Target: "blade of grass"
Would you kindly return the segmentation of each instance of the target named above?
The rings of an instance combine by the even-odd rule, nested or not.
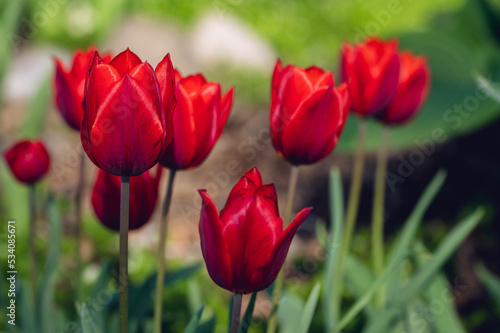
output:
[[[333,168],[330,172],[330,182],[329,186],[330,204],[330,217],[333,223],[333,229],[327,243],[327,259],[323,283],[324,284],[323,297],[325,308],[325,328],[327,332],[332,330],[339,317],[340,313],[339,304],[333,300],[338,299],[340,291],[339,279],[343,279],[343,272],[336,272],[339,261],[339,251],[344,231],[343,222],[344,224],[344,201],[341,176],[338,168]]]
[[[242,320],[240,323],[239,329],[238,333],[247,333],[248,330],[251,324],[254,308],[257,294],[256,292],[252,293],[252,294],[250,299],[246,310]]]
[[[313,288],[304,307],[300,321],[300,326],[296,333],[308,333],[311,322],[318,302],[320,291],[320,285],[318,282]]]

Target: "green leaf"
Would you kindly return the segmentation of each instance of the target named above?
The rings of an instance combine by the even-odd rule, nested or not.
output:
[[[421,267],[408,283],[407,285],[400,289],[394,289],[394,291],[389,298],[389,302],[396,306],[404,304],[412,297],[428,286],[437,275],[439,270],[455,251],[467,236],[477,225],[485,213],[483,208],[478,208],[475,212],[464,219],[453,228],[441,242],[436,251],[434,258]]]
[[[129,285],[129,319],[131,322],[135,321],[141,325],[144,321],[147,314],[152,311],[154,294],[156,286],[156,272],[151,275],[140,285]],[[164,282],[165,286],[170,285],[182,280],[186,279],[199,270],[202,264],[197,264],[182,268],[172,273],[168,273],[165,275]],[[119,296],[117,292],[115,292],[108,305],[108,309],[118,309],[118,304]]]
[[[36,328],[38,327],[34,302],[32,297],[33,293],[27,280],[16,280],[19,296],[19,306],[20,312],[24,315],[20,316],[20,320],[21,326],[25,332],[36,332]]]
[[[202,314],[204,309],[204,304],[198,311],[191,319],[186,327],[184,331],[184,333],[195,333],[196,329],[198,326]]]
[[[441,188],[446,178],[446,171],[440,170],[434,177],[424,191],[404,225],[403,229],[402,229],[389,253],[387,261],[390,264],[395,261],[400,253],[409,251],[412,242],[425,213]],[[387,283],[392,286],[397,286],[398,284],[397,275],[392,279]]]
[[[318,302],[320,291],[320,285],[321,284],[317,283],[312,290],[305,305],[304,309],[303,309],[299,327],[297,331],[299,333],[306,333],[309,331],[309,327],[311,323]]]
[[[424,294],[427,300],[426,307],[431,310],[433,317],[430,321],[429,326],[433,326],[436,333],[446,333],[450,332],[459,333],[466,333],[464,328],[456,311],[454,302],[455,298],[447,280],[443,274],[439,274],[426,290]],[[415,247],[418,252],[417,257],[418,266],[421,267],[426,264],[429,260],[432,260],[430,253],[426,250],[422,243],[418,243]]]
[[[484,267],[484,265],[478,265],[475,269],[476,273],[488,292],[493,301],[500,307],[500,279]]]
[[[336,326],[333,332],[338,332],[351,322],[351,321],[371,300],[376,290],[382,285],[393,275],[397,273],[398,267],[401,263],[407,256],[407,254],[401,254],[398,260],[385,267],[381,274],[375,280],[370,286],[370,288],[360,297],[357,300],[350,308],[346,314],[342,318]]]
[[[290,292],[284,291],[278,305],[278,315],[277,313],[281,333],[296,333],[297,329],[301,324],[300,321],[304,308],[304,301],[298,296]]]
[[[340,282],[339,280],[342,279],[342,272],[335,272],[339,261],[339,251],[344,228],[344,201],[341,176],[338,168],[332,168],[330,172],[329,197],[330,201],[330,217],[332,221],[333,229],[326,245],[327,258],[323,282],[324,286],[323,293],[323,299],[325,307],[325,327],[326,331],[331,331],[335,323],[338,319],[340,311],[339,306],[334,300],[338,299]]]
[[[80,305],[76,307],[79,315],[81,329],[83,333],[102,333],[102,332],[99,328],[94,321],[90,311],[89,310],[85,302]]]
[[[371,284],[374,280],[373,274],[367,264],[363,262],[354,255],[350,255],[348,254],[346,258],[345,273],[344,271],[345,279],[345,284],[346,288],[349,288],[352,293],[357,299],[363,296],[364,293],[370,288]],[[364,309],[368,315],[372,314],[373,307],[371,303],[368,303]]]
[[[58,262],[61,245],[61,219],[59,211],[54,199],[51,195],[48,201],[48,214],[50,231],[49,238],[49,245],[48,252],[42,276],[42,280],[38,294],[39,296],[38,312],[40,315],[41,327],[43,332],[49,333],[54,331],[53,324],[54,323],[52,310],[53,308],[53,298],[55,287],[54,275],[57,271],[58,267]]]
[[[240,323],[238,332],[241,333],[247,333],[248,330],[251,324],[254,309],[257,293],[257,292],[252,293],[252,294],[246,310],[242,320]]]

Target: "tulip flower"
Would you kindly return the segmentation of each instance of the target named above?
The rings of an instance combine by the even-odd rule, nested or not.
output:
[[[129,230],[135,230],[146,224],[149,220],[155,208],[158,197],[158,188],[162,172],[162,168],[158,165],[155,175],[149,170],[139,176],[131,177],[130,184]],[[93,189],[91,201],[95,214],[103,225],[112,230],[119,231],[120,221],[120,177],[112,175],[103,170],[99,170]]]
[[[315,163],[329,154],[337,143],[344,126],[349,111],[350,101],[347,84],[345,82],[336,89],[333,74],[315,66],[305,69],[290,65],[283,68],[281,63],[278,59],[275,67],[272,82],[271,105],[271,112],[270,117],[272,142],[279,155],[294,165]]]
[[[95,52],[87,74],[85,97],[83,103],[83,116],[81,132],[81,139],[85,151],[94,164],[100,168],[114,175],[127,177],[139,175],[152,167],[156,163],[163,152],[168,140],[165,117],[162,111],[164,97],[174,93],[171,85],[165,85],[161,91],[153,68],[146,62],[142,62],[139,57],[128,49],[118,55],[108,64]],[[166,76],[171,76],[173,81],[173,71]]]
[[[273,184],[263,185],[260,173],[257,169],[253,168],[245,174],[232,190],[224,207],[218,215],[216,207],[204,189],[199,191],[202,198],[202,206],[199,227],[202,253],[209,273],[213,281],[221,287],[230,291],[241,294],[245,294],[262,290],[268,287],[275,279],[283,264],[293,237],[298,228],[309,215],[311,208],[301,210],[291,224],[283,231],[283,221],[279,216],[276,191]]]
[[[29,141],[31,140],[22,140],[13,145],[5,152],[4,156],[15,178],[19,181],[28,185],[32,185],[41,179],[46,174],[49,169],[50,163],[50,157],[43,143],[37,140]]]
[[[363,117],[370,115],[375,115],[383,110],[387,106],[397,89],[400,69],[400,62],[397,48],[398,44],[397,40],[383,41],[376,37],[372,37],[357,45],[343,44],[341,58],[342,80],[349,82],[350,91],[352,103],[351,107],[354,113]]]
[[[31,288],[33,292],[31,297],[34,305],[37,301],[36,293],[37,283],[37,274],[38,270],[36,245],[37,227],[36,221],[37,217],[35,184],[48,172],[50,165],[50,157],[43,143],[37,140],[23,140],[16,143],[5,152],[4,156],[15,178],[22,183],[29,185],[29,211],[30,215],[28,240],[30,277]]]
[[[59,59],[55,57],[56,71],[54,79],[55,103],[59,111],[66,122],[70,127],[78,131],[80,130],[82,119],[82,103],[84,95],[85,81],[87,71],[89,63],[95,51],[95,48],[90,48],[86,51],[76,50],[73,55],[71,67],[68,71]],[[105,63],[109,63],[111,59],[111,55],[106,55],[102,58]]]
[[[194,168],[203,162],[222,133],[232,105],[233,97],[233,88],[230,88],[221,98],[221,87],[219,83],[207,82],[203,75],[199,74],[182,77],[179,72],[175,70],[176,87],[175,91],[177,103],[173,117],[173,139],[168,145],[164,154],[160,159],[160,163],[168,168],[176,170]],[[165,84],[159,77],[160,88]]]
[[[401,67],[398,86],[395,94],[392,98],[387,108],[376,117],[386,124],[400,124],[406,122],[412,118],[421,107],[427,98],[430,87],[431,73],[426,60],[424,57],[413,55],[411,52],[405,51],[400,53]]]

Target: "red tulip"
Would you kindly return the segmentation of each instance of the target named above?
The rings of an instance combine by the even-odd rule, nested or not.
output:
[[[216,207],[204,189],[199,191],[203,201],[199,226],[202,253],[206,263],[207,269],[213,281],[221,287],[230,291],[246,294],[267,288],[275,279],[283,264],[293,237],[298,228],[309,215],[311,208],[304,208],[287,228],[283,231],[283,221],[279,216],[276,192],[273,184],[263,185],[259,171],[254,167],[245,174],[232,190],[224,208],[218,215]]]
[[[132,230],[139,228],[148,222],[154,210],[158,197],[158,188],[162,171],[162,167],[157,167],[156,173],[155,177],[150,170],[138,176],[130,177],[129,220],[129,229]],[[107,228],[117,231],[120,229],[120,178],[100,169],[96,181],[93,188],[91,202],[97,217]]]
[[[315,163],[329,154],[337,143],[344,126],[349,111],[350,101],[347,84],[345,82],[336,89],[333,74],[315,66],[305,69],[290,65],[283,68],[279,59],[275,66],[272,83],[271,112],[270,118],[272,142],[279,155],[294,165]]]
[[[161,91],[153,68],[146,62],[142,62],[139,57],[128,49],[114,58],[108,65],[95,53],[87,74],[85,98],[82,105],[84,113],[82,123],[81,138],[83,146],[89,158],[100,168],[112,174],[119,176],[135,176],[141,174],[156,164],[168,141],[167,130],[163,109],[162,96],[169,95],[170,91]],[[168,85],[163,89],[171,89]],[[173,71],[167,74],[173,76]]]
[[[342,64],[341,64],[343,80],[348,81],[352,100],[352,110],[357,114],[361,116],[374,115],[382,111],[388,104],[395,92],[398,84],[400,66],[400,62],[398,54],[398,40],[390,40],[385,42],[376,37],[372,37],[357,45],[344,44],[342,48]]]
[[[233,88],[231,88],[221,97],[221,85],[213,82],[207,82],[201,74],[191,75],[183,78],[178,71],[175,72],[176,86],[175,92],[177,103],[173,117],[173,139],[168,145],[164,154],[160,160],[161,164],[171,169],[181,169],[194,168],[203,162],[222,133],[232,105],[233,97]],[[165,83],[158,77],[161,88]]]
[[[4,156],[13,174],[18,181],[31,185],[35,183],[45,175],[49,169],[50,163],[50,157],[44,145],[41,141],[36,141],[24,140],[16,143],[5,152]]]
[[[427,60],[423,57],[413,55],[410,51],[400,52],[401,68],[399,79],[399,83],[395,94],[386,110],[377,117],[382,121],[388,124],[398,124],[406,122],[413,117],[423,104],[427,98],[430,88],[431,74],[430,69],[427,64]]]
[[[54,79],[55,103],[59,111],[68,125],[79,132],[82,120],[82,108],[81,104],[84,96],[85,78],[89,63],[95,51],[95,48],[89,48],[86,52],[78,50],[74,53],[71,67],[68,71],[59,59],[55,57],[56,71]],[[108,64],[111,59],[111,55],[105,55],[102,60]]]

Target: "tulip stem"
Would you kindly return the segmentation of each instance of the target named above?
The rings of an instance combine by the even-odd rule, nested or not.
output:
[[[158,255],[158,268],[156,286],[155,311],[154,316],[154,333],[161,333],[162,311],[162,306],[164,285],[165,263],[165,254],[167,234],[168,216],[170,208],[173,190],[174,179],[176,173],[176,169],[170,169],[169,178],[167,188],[167,192],[163,204],[160,228],[160,235]]]
[[[37,229],[36,216],[36,190],[34,184],[29,187],[30,226],[29,227],[29,243],[30,265],[30,280],[32,292],[33,302],[35,307],[37,303],[37,265],[36,242]]]
[[[231,328],[230,333],[237,333],[239,328],[241,312],[242,300],[242,294],[240,293],[235,293],[234,296],[233,308],[231,322]]]
[[[130,177],[121,176],[120,217],[120,246],[119,250],[120,254],[119,259],[119,268],[120,272],[119,279],[119,303],[120,333],[128,333],[128,289],[129,285],[128,268],[128,240],[129,218],[129,199]]]
[[[357,217],[359,202],[361,191],[363,175],[367,126],[365,119],[359,119],[358,132],[358,140],[354,160],[353,173],[351,179],[350,189],[345,224],[345,228],[340,248],[339,258],[335,272],[334,279],[334,284],[335,286],[333,294],[333,321],[337,322],[340,311],[341,299],[341,294],[343,283],[343,273],[345,261],[350,245]]]
[[[74,236],[76,240],[76,284],[77,300],[80,301],[82,300],[82,292],[83,288],[81,284],[82,265],[81,244],[81,200],[82,196],[85,177],[85,154],[83,150],[79,151],[81,156],[78,182],[75,197],[75,217],[74,232]]]
[[[373,202],[372,213],[372,245],[372,257],[375,276],[380,275],[383,269],[384,263],[384,215],[385,193],[386,186],[385,182],[385,178],[387,170],[387,166],[389,149],[390,133],[389,128],[384,126],[382,134],[382,139],[380,148],[378,153]],[[385,303],[385,287],[381,286],[378,290],[375,296],[375,302],[377,307],[382,308]]]
[[[275,281],[273,293],[273,308],[268,323],[267,329],[267,333],[275,333],[277,326],[277,310],[283,287],[284,281],[283,271],[283,267],[282,267]],[[290,172],[290,176],[288,186],[288,193],[286,209],[285,214],[284,225],[284,229],[290,224],[293,207],[293,201],[297,183],[299,174],[299,165],[292,165]]]

